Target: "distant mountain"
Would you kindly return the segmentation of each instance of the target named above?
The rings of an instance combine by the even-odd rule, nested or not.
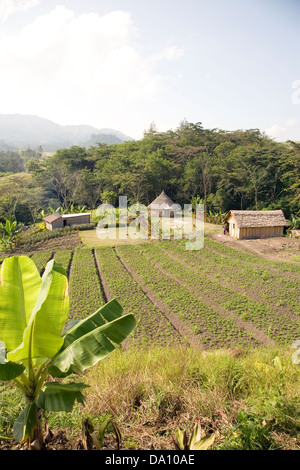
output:
[[[119,131],[111,129],[98,129],[94,127],[86,125],[69,125],[63,126],[55,123],[50,120],[31,115],[11,114],[0,114],[0,149],[4,150],[9,149],[21,149],[42,147],[44,151],[52,152],[62,148],[68,148],[74,145],[79,145],[85,147],[99,143],[112,144],[116,144],[133,140],[133,139]]]

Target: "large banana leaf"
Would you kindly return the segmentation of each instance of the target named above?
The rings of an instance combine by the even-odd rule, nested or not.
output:
[[[10,361],[27,363],[28,357],[32,357],[33,365],[37,365],[55,356],[63,344],[63,339],[61,335],[63,330],[67,315],[69,306],[68,285],[66,274],[61,266],[57,264],[53,259],[47,265],[42,280],[40,291],[27,326],[24,331],[23,341],[19,347],[7,354],[7,357]]]
[[[11,257],[4,260],[1,266],[0,277],[0,296],[1,300],[0,307],[0,338],[5,344],[8,351],[13,350],[22,343],[24,329],[29,321],[31,314],[36,302],[42,284],[42,280],[34,262],[28,257],[22,255],[17,257]]]
[[[24,372],[25,368],[23,365],[10,362],[6,360],[6,350],[5,345],[1,340],[0,342],[0,381],[9,381],[19,376]]]
[[[100,360],[107,356],[111,352],[129,335],[136,325],[136,322],[132,314],[128,314],[116,319],[90,331],[77,339],[60,352],[51,362],[48,368],[49,373],[53,376],[60,378],[65,377],[75,371],[82,371],[94,365]]]
[[[13,434],[15,440],[22,443],[27,441],[31,439],[35,430],[37,426],[37,407],[34,402],[26,405],[26,406],[14,423],[14,427]]]
[[[80,403],[84,404],[84,397],[81,392],[81,390],[88,387],[88,386],[82,383],[74,383],[62,384],[54,382],[50,382],[45,384],[45,389],[40,392],[38,399],[36,403],[39,408],[49,411],[65,411],[70,412],[73,408],[75,400],[76,400]]]
[[[74,326],[68,330],[64,337],[64,341],[63,348],[64,349],[69,345],[82,336],[94,330],[94,329],[103,325],[107,322],[109,322],[121,317],[123,310],[122,306],[118,302],[117,300],[113,299],[95,312],[84,319],[78,322],[76,322]]]

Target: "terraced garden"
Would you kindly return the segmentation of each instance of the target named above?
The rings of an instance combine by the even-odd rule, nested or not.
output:
[[[83,318],[112,298],[118,298],[125,312],[133,312],[138,322],[137,328],[125,344],[147,345],[192,344],[205,349],[266,345],[291,345],[293,341],[300,338],[300,264],[268,261],[223,245],[206,237],[204,250],[187,252],[183,242],[165,241],[102,247],[94,249],[80,247],[73,249],[48,250],[36,252],[32,256],[40,272],[53,256],[66,270],[69,276],[70,296],[70,318],[77,319]]]

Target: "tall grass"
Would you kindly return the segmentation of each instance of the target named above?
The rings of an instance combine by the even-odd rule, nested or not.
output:
[[[47,418],[51,428],[68,428],[70,436],[81,435],[81,425],[84,418],[90,417],[95,424],[110,414],[117,422],[123,436],[123,449],[174,449],[173,438],[178,427],[185,429],[190,433],[196,421],[200,420],[202,426],[206,432],[214,432],[216,437],[213,449],[300,449],[300,366],[292,362],[293,348],[260,348],[245,350],[228,350],[204,351],[190,347],[171,347],[153,347],[138,349],[117,350],[84,374],[84,382],[91,386],[87,389],[85,406],[75,406],[73,413],[50,413]],[[8,432],[20,409],[20,397],[15,394],[11,385],[7,386],[0,383],[1,387],[0,404],[0,435]],[[81,373],[77,381],[82,381]]]
[[[271,427],[273,436],[278,445],[288,448],[300,446],[300,367],[292,363],[292,351],[283,348],[204,352],[194,348],[176,347],[162,348],[154,347],[147,350],[119,350],[91,370],[88,375],[88,382],[91,387],[87,399],[85,411],[93,415],[109,413],[116,417],[126,433],[142,447],[144,433],[152,437],[152,445],[159,447],[172,448],[172,437],[178,425],[190,431],[198,419],[208,432],[215,432],[217,436],[215,447],[236,448],[241,444],[232,441],[241,410],[247,411],[251,423],[254,417],[258,427],[260,422],[263,430],[265,422]]]

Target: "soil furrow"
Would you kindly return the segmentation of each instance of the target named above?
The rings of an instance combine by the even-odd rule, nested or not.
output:
[[[115,246],[115,250],[119,260],[127,271],[132,277],[140,286],[144,293],[148,298],[161,312],[170,322],[178,333],[187,340],[187,341],[191,346],[200,348],[201,349],[205,349],[195,334],[179,319],[177,315],[170,311],[170,309],[161,300],[157,298],[153,291],[149,288],[129,265],[124,259],[120,252],[118,250]]]
[[[235,321],[236,326],[243,330],[247,333],[252,335],[257,341],[263,345],[276,345],[276,342],[268,337],[267,335],[260,330],[239,318],[236,315],[222,307],[216,302],[211,299],[205,295],[201,294],[197,289],[189,285],[176,276],[165,269],[158,263],[153,261],[146,256],[152,264],[164,274],[172,279],[180,285],[186,288],[190,292],[195,295],[206,304],[211,306],[215,311],[226,319],[231,318]]]
[[[243,258],[243,262],[250,266],[262,268],[266,268],[268,270],[288,279],[294,278],[295,273],[292,269],[284,271],[279,267],[264,264],[264,262],[274,262],[285,263],[286,266],[289,262],[296,266],[300,264],[295,261],[284,259],[280,259],[272,257],[266,257],[258,250],[252,250],[250,251],[247,249],[246,253],[244,248],[236,246],[232,247],[229,243],[229,248],[238,252],[244,253],[247,255],[257,258],[262,260],[262,263]],[[229,254],[222,252],[222,256],[232,259],[236,261],[242,261],[237,255],[232,254],[234,253]],[[209,247],[206,244],[205,249],[214,253],[220,254],[217,248]],[[227,244],[226,242],[224,243],[217,240],[213,240],[218,244],[226,246]]]
[[[100,264],[98,260],[98,256],[96,250],[92,250],[93,252],[94,259],[96,268],[96,271],[98,275],[101,292],[105,303],[109,302],[112,298],[109,288],[105,280],[102,275],[101,270]]]
[[[240,294],[245,295],[251,299],[262,304],[267,307],[271,307],[275,311],[280,314],[294,321],[299,322],[300,320],[300,316],[292,312],[282,308],[279,306],[272,304],[267,300],[253,292],[248,289],[247,291],[238,287],[236,284],[230,283],[225,280],[220,280],[218,277],[218,283],[225,288],[229,288],[236,292]],[[193,267],[170,252],[164,248],[163,249],[168,256],[177,262],[190,269],[197,273],[198,272],[197,268]],[[210,275],[205,271],[205,275],[209,280],[215,281],[216,279],[215,277]]]

